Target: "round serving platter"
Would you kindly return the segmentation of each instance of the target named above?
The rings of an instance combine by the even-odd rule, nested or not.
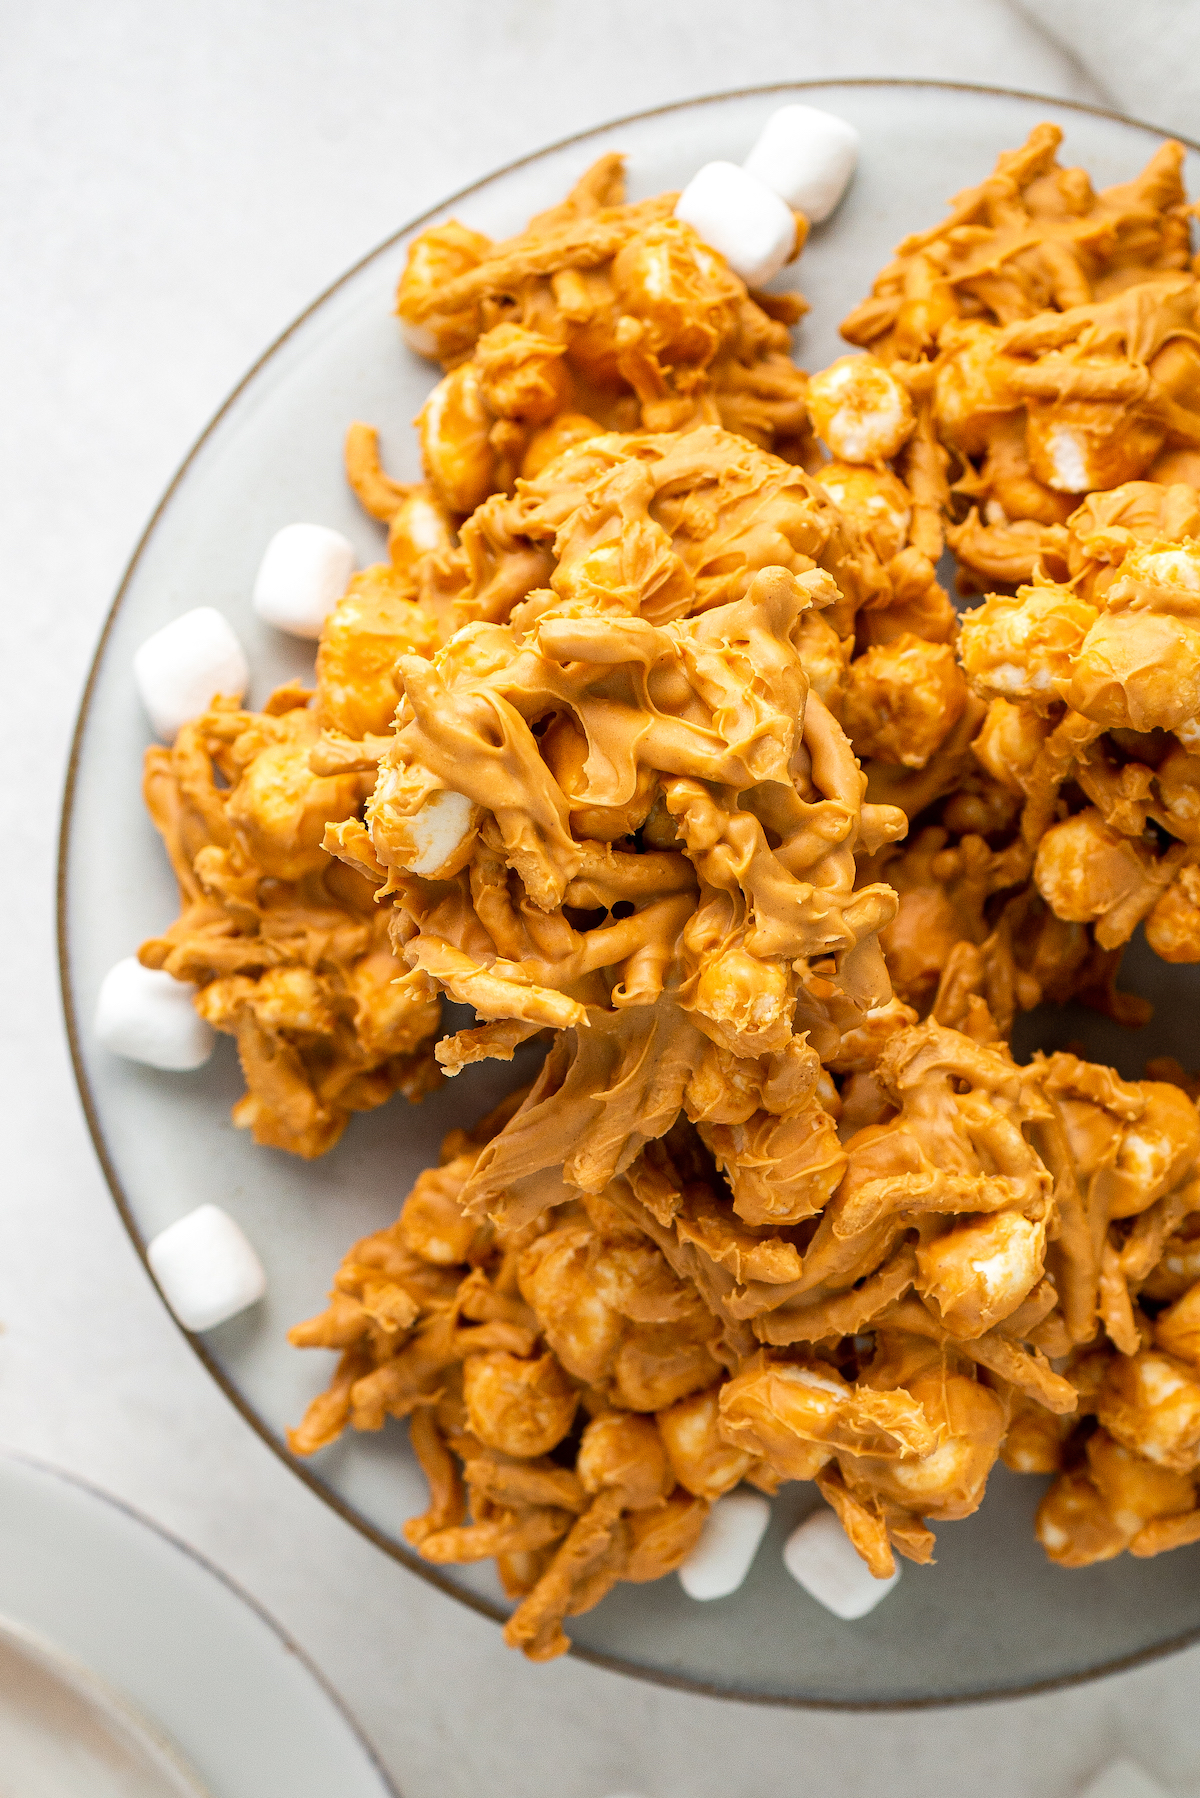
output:
[[[742,160],[773,109],[796,98],[849,118],[863,135],[860,169],[843,204],[775,285],[800,285],[813,307],[795,334],[800,363],[819,368],[846,349],[836,329],[905,233],[940,220],[951,193],[980,179],[1043,118],[1064,127],[1063,159],[1086,166],[1098,186],[1130,178],[1164,134],[1109,113],[1006,91],[917,82],[854,81],[776,86],[670,106],[585,134],[500,171],[394,235],[321,297],[260,360],[215,419],[180,470],[140,544],[105,627],[79,717],[64,806],[58,903],[63,989],[74,1064],[94,1141],[115,1199],[139,1251],[156,1232],[202,1202],[217,1200],[239,1220],[265,1262],[270,1289],[262,1305],[192,1344],[242,1414],[312,1488],[387,1552],[480,1611],[500,1619],[509,1609],[490,1566],[442,1570],[418,1560],[401,1538],[403,1520],[425,1507],[424,1485],[400,1425],[340,1442],[305,1464],[288,1455],[283,1434],[327,1380],[331,1356],[289,1348],[287,1327],[321,1309],[334,1269],[355,1238],[392,1221],[417,1171],[434,1161],[445,1130],[482,1114],[524,1077],[519,1064],[473,1067],[414,1110],[401,1099],[355,1120],[333,1152],[312,1164],[255,1145],[228,1120],[242,1085],[229,1039],[199,1074],[162,1074],[109,1056],[90,1036],[96,993],[106,970],[176,915],[175,883],[140,800],[139,767],[148,735],[129,668],[135,648],[154,630],[199,603],[220,607],[243,637],[253,670],[250,704],[312,667],[309,649],[261,624],[249,605],[254,574],[268,537],[285,522],[311,518],[346,533],[365,564],[384,555],[384,531],[361,513],[342,479],[341,440],[351,419],[379,425],[387,468],[401,480],[420,476],[413,419],[439,372],[404,348],[393,315],[393,291],[413,234],[449,216],[498,238],[557,200],[603,150],[626,154],[631,199],[681,186],[707,160]],[[579,1654],[628,1673],[735,1699],[845,1708],[903,1707],[998,1697],[1094,1676],[1200,1639],[1200,1548],[1069,1572],[1047,1563],[1031,1532],[1043,1482],[997,1470],[978,1514],[939,1530],[937,1566],[910,1570],[869,1619],[839,1623],[786,1577],[779,1550],[787,1531],[817,1500],[812,1486],[785,1486],[749,1580],[732,1598],[701,1605],[687,1599],[675,1579],[619,1588],[570,1628]],[[1159,1002],[1154,1024],[1131,1034],[1078,1007],[1048,1009],[1021,1021],[1019,1052],[1076,1041],[1133,1076],[1153,1053],[1197,1064],[1198,970],[1167,968],[1135,944],[1123,982]],[[1200,153],[1191,152],[1188,185],[1200,188]]]

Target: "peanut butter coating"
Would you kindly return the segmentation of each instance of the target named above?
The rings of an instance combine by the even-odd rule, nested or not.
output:
[[[1065,1567],[1200,1540],[1200,1083],[1171,1063],[1134,1082],[1065,1052],[1016,1064],[1007,1043],[1020,1012],[1076,998],[1127,1024],[1145,1022],[1146,1004],[1116,985],[1122,949],[1138,926],[1166,961],[1200,961],[1200,331],[1178,145],[1167,144],[1135,180],[1102,192],[1057,160],[1058,128],[1041,125],[935,227],[909,236],[842,329],[861,351],[809,379],[789,355],[797,297],[751,293],[662,197],[627,204],[619,156],[602,157],[565,200],[503,244],[449,222],[414,243],[396,300],[407,343],[443,368],[418,421],[424,480],[395,482],[366,422],[347,433],[346,475],[368,514],[388,527],[388,559],[356,576],[323,630],[314,692],[286,689],[256,715],[220,702],[148,759],[147,797],[181,884],[181,918],[141,955],[196,985],[203,1015],[236,1036],[249,1090],[234,1115],[266,1144],[319,1155],[358,1110],[544,1043],[534,1078],[474,1129],[453,1131],[390,1225],[349,1249],[324,1312],[290,1332],[295,1345],[338,1350],[336,1373],[291,1437],[297,1454],[404,1417],[431,1496],[406,1538],[436,1566],[493,1558],[515,1607],[505,1638],[536,1661],[565,1652],[570,1621],[621,1581],[646,1582],[681,1565],[715,1501],[738,1484],[813,1480],[874,1574],[933,1558],[934,1530],[976,1510],[994,1462],[1056,1476],[1038,1512],[1038,1540]],[[935,567],[948,543],[972,607],[959,617]],[[474,1008],[473,1026],[437,1041],[441,995]]]

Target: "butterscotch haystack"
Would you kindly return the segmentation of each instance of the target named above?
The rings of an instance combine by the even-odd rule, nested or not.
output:
[[[1200,1539],[1200,1129],[1192,1077],[1166,1062],[1134,1082],[1064,1052],[1017,1065],[1007,1041],[1021,1012],[1074,998],[1135,1024],[1149,1008],[1116,985],[1120,954],[1139,923],[1167,960],[1200,961],[1200,341],[1179,146],[1166,144],[1138,179],[1101,193],[1055,160],[1061,133],[1043,125],[935,228],[907,238],[843,331],[861,349],[808,380],[787,354],[795,302],[749,292],[661,197],[627,205],[617,158],[602,158],[565,201],[503,244],[451,222],[416,240],[397,297],[406,336],[445,370],[419,419],[426,480],[404,487],[382,468],[374,428],[354,425],[345,449],[351,485],[389,532],[389,561],[358,576],[324,628],[316,694],[287,690],[256,715],[220,703],[150,760],[147,792],[180,876],[184,914],[142,957],[198,984],[204,1015],[237,1035],[250,1091],[235,1115],[267,1143],[319,1154],[356,1109],[543,1042],[537,1077],[473,1130],[454,1130],[391,1224],[350,1249],[323,1314],[291,1332],[295,1344],[339,1350],[336,1373],[291,1439],[298,1454],[405,1417],[431,1493],[407,1540],[438,1566],[492,1558],[516,1606],[507,1639],[539,1661],[568,1647],[567,1624],[619,1581],[656,1579],[692,1552],[710,1506],[738,1484],[813,1480],[875,1575],[933,1558],[933,1527],[976,1510],[994,1462],[1058,1476],[1039,1509],[1039,1540],[1065,1566]],[[995,589],[960,622],[934,566],[948,541],[970,594]],[[474,1008],[474,1025],[435,1043],[441,994]]]

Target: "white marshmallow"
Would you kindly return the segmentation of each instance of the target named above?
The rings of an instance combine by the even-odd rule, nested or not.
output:
[[[1086,492],[1093,484],[1087,440],[1067,427],[1059,427],[1051,430],[1048,436],[1048,454],[1054,470],[1050,483],[1055,490],[1072,494]]]
[[[1122,1758],[1103,1769],[1081,1794],[1081,1798],[1167,1798],[1164,1788],[1146,1773],[1144,1769],[1127,1759]]]
[[[877,1580],[855,1550],[832,1509],[823,1508],[804,1520],[790,1536],[783,1550],[784,1563],[791,1576],[822,1605],[843,1620],[857,1620],[872,1611],[900,1578],[899,1567],[889,1579]]]
[[[718,161],[704,165],[685,187],[676,205],[675,215],[692,226],[706,243],[718,251],[749,286],[760,286],[778,272],[791,258],[796,247],[797,225],[790,209],[774,190],[733,163]]]
[[[256,1303],[266,1293],[266,1275],[254,1249],[234,1219],[216,1205],[205,1203],[162,1231],[148,1244],[147,1257],[152,1273],[170,1309],[185,1329],[196,1333],[213,1328]]]
[[[678,1578],[688,1597],[702,1601],[724,1598],[737,1590],[746,1578],[770,1519],[770,1506],[765,1498],[753,1492],[734,1491],[716,1501],[709,1513],[696,1546],[678,1570]]]
[[[858,130],[839,117],[802,104],[790,104],[771,114],[743,168],[780,195],[788,206],[804,213],[813,223],[825,220],[836,208],[856,167],[860,142]]]
[[[97,1040],[108,1050],[127,1059],[172,1072],[197,1069],[209,1060],[216,1040],[213,1028],[197,1013],[192,1002],[196,988],[163,971],[145,968],[132,956],[112,966],[101,985],[94,1018],[94,1030]]]
[[[253,605],[259,616],[276,628],[303,638],[318,639],[326,617],[344,593],[354,568],[355,556],[353,545],[338,532],[317,524],[297,523],[282,528],[271,538],[260,565],[253,592]]]
[[[425,322],[411,323],[402,319],[400,325],[401,336],[410,348],[425,359],[437,360],[438,341],[435,331]]]
[[[218,694],[241,699],[249,682],[249,668],[243,648],[227,620],[216,609],[204,605],[186,613],[148,638],[133,657],[133,672],[138,692],[157,736],[171,742],[182,725],[206,711]]]
[[[413,845],[413,856],[408,865],[409,871],[419,875],[432,875],[445,864],[461,843],[471,826],[474,814],[474,803],[464,795],[448,789],[433,792],[416,814],[406,821],[408,834]]]

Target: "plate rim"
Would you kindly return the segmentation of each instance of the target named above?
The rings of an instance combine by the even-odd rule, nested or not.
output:
[[[165,1730],[112,1681],[46,1635],[0,1609],[0,1649],[16,1650],[56,1678],[76,1699],[91,1706],[110,1727],[115,1723],[122,1728],[140,1751],[153,1750],[174,1776],[182,1798],[186,1787],[187,1798],[213,1798],[210,1787],[204,1785]]]
[[[1152,132],[1200,154],[1200,141],[1114,109],[1008,86],[925,78],[848,76],[755,84],[688,97],[597,123],[541,146],[482,174],[400,225],[330,282],[270,341],[217,408],[181,460],[137,540],[104,619],[81,694],[70,743],[59,818],[55,886],[55,931],[60,993],[72,1071],[91,1142],[119,1216],[167,1314],[224,1395],[273,1454],[325,1504],[384,1553],[439,1590],[492,1621],[503,1625],[510,1614],[494,1601],[463,1586],[389,1536],[327,1484],[279,1438],[236,1388],[199,1336],[183,1328],[166,1303],[149,1266],[146,1247],[111,1156],[86,1069],[72,983],[68,919],[70,837],[83,741],[94,693],[115,621],[150,541],[196,460],[234,406],[273,357],[339,290],[397,242],[488,185],[550,155],[601,134],[724,101],[836,88],[889,89],[967,93],[1023,100]],[[583,1662],[651,1684],[730,1702],[796,1709],[869,1714],[934,1710],[1026,1698],[1104,1679],[1173,1654],[1200,1642],[1200,1626],[1090,1669],[972,1693],[884,1699],[842,1699],[734,1689],[691,1676],[652,1668],[572,1641],[568,1653]],[[148,1524],[213,1572],[283,1636],[279,1625],[225,1575],[159,1525]],[[298,1648],[290,1644],[334,1698],[357,1735],[362,1735],[342,1702]],[[150,1522],[118,1499],[109,1499],[139,1521]],[[14,1456],[51,1473],[59,1471],[28,1457]]]
[[[404,1798],[381,1758],[342,1695],[309,1654],[272,1613],[231,1574],[190,1543],[126,1499],[103,1488],[87,1477],[7,1445],[0,1446],[0,1467],[14,1466],[59,1482],[90,1499],[94,1499],[154,1535],[219,1584],[270,1631],[288,1656],[292,1657],[322,1691],[375,1772],[387,1798]],[[197,1798],[206,1798],[208,1790],[158,1720],[144,1714],[138,1703],[115,1682],[95,1670],[71,1650],[4,1610],[0,1617],[6,1627],[24,1632],[35,1645],[44,1647],[65,1664],[82,1670],[87,1679],[106,1692],[159,1745],[164,1745],[179,1760],[197,1791]]]

